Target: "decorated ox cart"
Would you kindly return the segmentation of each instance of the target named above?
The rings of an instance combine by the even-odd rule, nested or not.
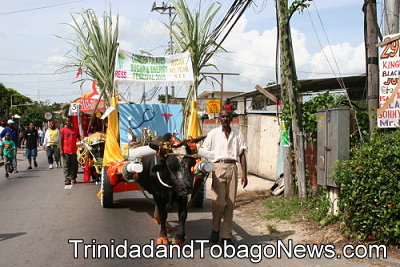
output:
[[[118,19],[115,25],[110,14],[104,14],[101,25],[92,9],[82,14],[82,20],[74,19],[71,25],[76,34],[76,39],[72,40],[74,47],[73,65],[79,67],[77,75],[82,83],[88,80],[96,81],[100,89],[99,101],[104,98],[105,109],[102,119],[107,121],[106,132],[101,174],[101,189],[98,196],[102,201],[103,207],[113,207],[113,194],[120,191],[135,190],[147,191],[152,195],[158,209],[161,228],[160,237],[156,243],[168,243],[166,229],[167,204],[173,199],[179,206],[179,230],[175,237],[179,243],[184,241],[185,235],[184,231],[187,214],[188,195],[193,194],[194,181],[202,181],[194,176],[204,177],[206,172],[211,170],[211,163],[201,159],[201,153],[196,144],[201,140],[198,119],[195,102],[190,116],[192,120],[183,138],[181,128],[166,128],[167,133],[162,136],[163,132],[157,128],[163,124],[169,126],[175,114],[172,106],[159,107],[139,107],[136,115],[129,106],[128,116],[120,114],[124,107],[117,103],[121,95],[119,91],[123,86],[132,84],[152,86],[187,86],[188,92],[196,92],[199,82],[199,77],[194,77],[193,66],[191,61],[192,55],[188,52],[168,56],[150,57],[130,53],[119,49],[118,36]],[[146,122],[152,123],[158,121],[158,123],[149,127],[145,127]],[[84,142],[82,146],[91,151],[91,146]],[[189,110],[185,109],[181,114],[190,114]],[[195,101],[197,96],[193,93]]]

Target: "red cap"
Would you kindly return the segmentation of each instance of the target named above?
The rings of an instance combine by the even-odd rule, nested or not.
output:
[[[54,121],[50,121],[50,125],[55,125],[55,122]]]

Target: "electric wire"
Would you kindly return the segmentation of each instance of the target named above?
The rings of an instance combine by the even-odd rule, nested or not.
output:
[[[261,65],[246,62],[235,60],[230,58],[226,58],[218,55],[219,54],[214,54],[214,56],[225,60],[239,63],[244,64],[255,67],[260,68],[268,69],[272,69],[275,70],[276,68],[277,67]],[[319,72],[307,71],[303,71],[297,70],[296,72],[302,73],[319,74],[333,74],[330,72]],[[346,75],[355,75],[355,73],[346,73]]]
[[[338,82],[341,87],[345,92],[346,97],[351,108],[357,113],[357,112],[352,103],[348,94],[348,92],[343,79],[341,76],[340,70],[337,63],[335,55],[332,50],[330,42],[325,30],[323,23],[318,11],[318,10],[314,0],[313,2],[314,6],[321,25],[326,38],[333,58],[340,76],[339,79],[337,76],[331,65],[329,60],[324,50],[318,35],[314,24],[311,18],[311,16],[309,11],[307,8],[307,12],[311,23],[315,33],[317,37],[318,42],[325,57],[327,61],[329,66]],[[359,135],[362,142],[364,142],[363,135],[362,136],[360,125],[357,118],[357,114],[356,113],[355,118],[355,119]]]
[[[343,86],[342,90],[343,89],[345,89],[345,86],[344,81],[342,77],[342,75],[339,68],[334,52],[333,54],[332,46],[328,37],[323,23],[317,8],[315,1],[313,1],[314,7],[318,18],[322,27],[323,32],[328,43],[329,47],[331,53],[335,64],[338,72],[339,74],[339,79],[340,79]]]
[[[8,12],[4,12],[0,13],[0,15],[6,15],[19,13],[33,11],[43,9],[54,7],[56,7],[69,4],[80,2],[82,2],[82,0],[78,1],[75,1],[65,2],[57,4],[50,5],[38,7],[36,8],[25,9],[19,10]]]
[[[311,17],[310,13],[308,9],[306,9],[313,29],[320,47],[321,49],[321,51],[324,56],[326,61],[327,61],[328,65],[332,72],[332,73],[337,80],[339,84],[342,89],[345,89],[343,83],[342,85],[342,81],[339,79],[338,78],[335,71],[332,66],[329,59],[324,50],[324,48],[322,44],[318,34],[314,23]]]

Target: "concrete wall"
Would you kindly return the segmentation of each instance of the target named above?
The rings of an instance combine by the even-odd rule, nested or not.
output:
[[[260,114],[249,114],[246,116],[241,116],[233,119],[231,127],[240,130],[246,140],[248,147],[247,160],[248,172],[263,177],[275,180],[278,156],[280,132],[280,128],[278,124],[277,119],[274,115]],[[203,131],[202,134],[205,135],[212,129],[220,126],[219,119],[210,119],[208,120],[204,120],[202,126]]]
[[[248,152],[247,156],[248,172],[271,179],[275,179],[277,166],[279,148],[280,128],[276,117],[272,115],[258,114],[248,114],[248,123],[247,134]]]

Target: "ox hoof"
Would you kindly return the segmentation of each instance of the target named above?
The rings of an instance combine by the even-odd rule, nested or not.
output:
[[[154,223],[156,224],[160,224],[160,219],[158,218],[153,218]]]
[[[168,245],[169,243],[169,241],[167,237],[159,237],[157,240],[157,245],[163,244],[164,245]]]
[[[177,245],[181,247],[183,247],[185,244],[185,242],[181,240],[179,240],[173,239],[173,240],[172,244]]]

